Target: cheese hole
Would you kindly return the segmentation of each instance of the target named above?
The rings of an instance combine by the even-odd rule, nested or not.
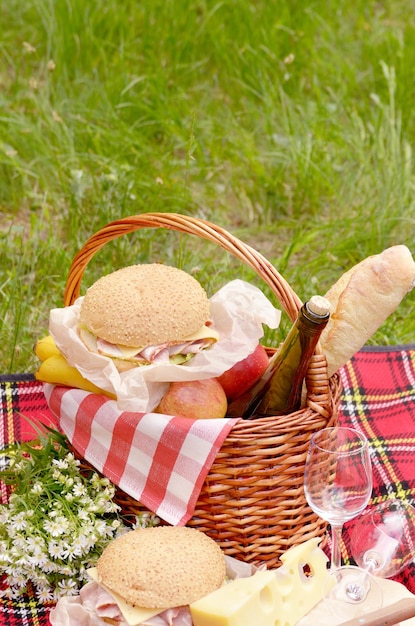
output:
[[[261,607],[265,613],[269,613],[275,610],[275,599],[272,590],[268,584],[260,591],[259,602]]]
[[[305,577],[306,578],[312,578],[314,575],[314,571],[312,567],[309,563],[305,563],[302,567],[303,574]]]

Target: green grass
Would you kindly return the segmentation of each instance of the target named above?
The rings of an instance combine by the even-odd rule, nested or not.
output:
[[[2,28],[0,45],[0,372],[32,371],[35,365],[32,349],[35,339],[47,332],[49,309],[60,305],[72,257],[92,234],[113,219],[147,211],[177,212],[207,219],[230,231],[263,253],[282,273],[302,300],[316,292],[323,293],[352,264],[393,244],[403,243],[414,249],[415,221],[413,144],[415,139],[413,68],[415,64],[415,16],[410,4],[401,0],[374,2],[259,0],[141,0],[1,0]],[[173,263],[196,273],[210,293],[232,278],[241,277],[262,284],[241,262],[196,238],[147,229],[108,244],[86,269],[84,287],[101,274],[128,263],[158,260]],[[371,340],[374,344],[412,342],[415,336],[414,297],[411,293]]]

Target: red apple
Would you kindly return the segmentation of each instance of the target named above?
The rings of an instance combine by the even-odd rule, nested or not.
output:
[[[235,364],[221,375],[217,379],[220,383],[225,391],[228,401],[231,402],[255,384],[262,375],[269,363],[269,358],[265,349],[261,344],[258,344],[254,351],[244,359]]]
[[[157,412],[169,415],[188,417],[193,419],[210,418],[222,418],[226,415],[227,407],[227,400],[225,392],[221,385],[215,377],[203,380],[172,382],[168,390],[156,410]]]

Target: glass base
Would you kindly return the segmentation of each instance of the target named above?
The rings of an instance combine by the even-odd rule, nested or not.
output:
[[[345,566],[331,570],[328,574],[324,582],[323,592],[325,605],[332,614],[345,619],[351,619],[382,608],[383,602],[383,597],[382,592],[375,578],[363,569],[355,566]]]

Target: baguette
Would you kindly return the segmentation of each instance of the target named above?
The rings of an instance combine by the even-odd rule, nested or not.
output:
[[[321,336],[320,345],[328,363],[328,376],[332,375],[350,359],[367,341],[396,309],[404,297],[415,285],[415,263],[409,249],[403,245],[396,245],[386,249],[382,253],[368,257],[343,274],[325,295],[331,305],[331,317]]]

